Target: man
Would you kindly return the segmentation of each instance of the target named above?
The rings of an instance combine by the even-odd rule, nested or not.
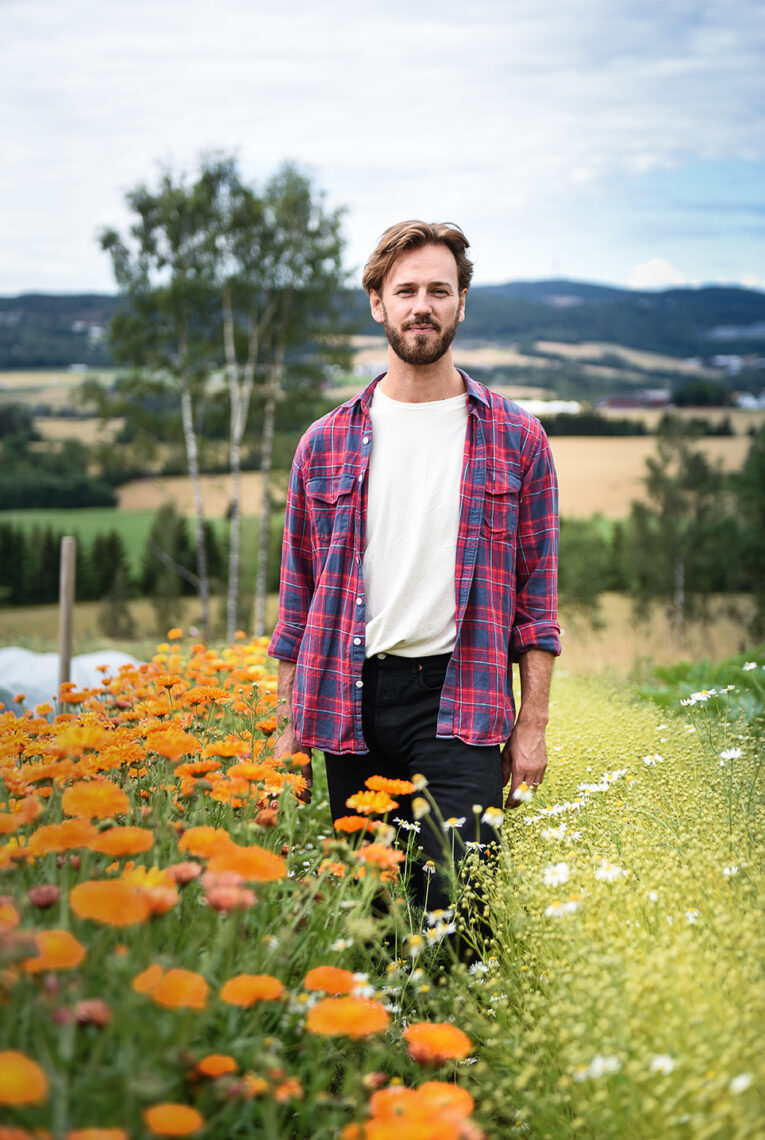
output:
[[[556,615],[557,487],[549,445],[539,422],[454,367],[451,344],[464,312],[472,272],[465,235],[455,226],[412,221],[389,227],[366,265],[363,279],[375,321],[383,325],[388,342],[388,369],[363,391],[310,427],[298,446],[291,474],[283,551],[279,619],[268,651],[279,660],[279,693],[287,719],[275,745],[277,757],[316,747],[325,753],[332,818],[350,813],[345,801],[372,775],[405,779],[422,773],[451,834],[436,834],[427,819],[419,829],[424,859],[439,867],[454,840],[491,842],[497,833],[481,816],[486,808],[502,809],[502,787],[510,783],[508,806],[516,806],[521,785],[538,786],[546,769],[545,733],[552,662],[561,649]],[[449,904],[445,876],[420,881],[419,898],[433,908]],[[512,664],[518,661],[522,706],[514,717]],[[398,817],[411,822],[409,797],[398,797]]]

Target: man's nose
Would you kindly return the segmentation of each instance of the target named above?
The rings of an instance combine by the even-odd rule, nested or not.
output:
[[[418,314],[422,314],[431,312],[432,306],[431,298],[427,290],[423,290],[418,292],[414,300],[414,311]]]

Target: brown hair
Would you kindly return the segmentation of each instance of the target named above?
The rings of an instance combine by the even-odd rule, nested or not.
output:
[[[396,259],[405,251],[418,248],[431,243],[440,243],[446,245],[454,256],[457,266],[459,292],[469,288],[473,271],[472,263],[465,253],[470,245],[460,227],[450,223],[427,223],[416,219],[398,223],[386,229],[365,266],[362,281],[363,286],[367,293],[374,289],[377,293],[381,293],[384,279]]]

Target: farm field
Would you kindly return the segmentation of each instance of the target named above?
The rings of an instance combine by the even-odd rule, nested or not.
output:
[[[597,513],[612,519],[625,518],[629,513],[631,501],[644,498],[643,482],[646,459],[655,453],[655,440],[649,436],[617,437],[584,437],[552,436],[550,442],[558,475],[561,515],[565,517],[587,517]],[[750,441],[746,436],[704,438],[698,441],[698,446],[712,462],[719,462],[728,472],[738,469],[745,459]]]
[[[681,653],[671,642],[663,613],[658,607],[649,620],[638,622],[634,621],[630,600],[621,594],[605,594],[602,598],[603,627],[595,631],[574,615],[561,611],[562,654],[556,665],[557,672],[579,675],[607,673],[624,680],[635,670],[645,669],[649,663],[668,664],[680,659],[689,660],[714,659],[745,651],[747,638],[743,625],[725,614],[725,604],[721,599],[714,608],[712,621],[691,623],[688,628],[685,647]],[[98,624],[99,602],[80,602],[75,607],[74,640],[76,653],[90,652],[98,648],[120,648],[143,659],[152,638],[157,636],[155,612],[148,599],[134,599],[129,605],[139,631],[135,642],[122,641],[118,644],[102,637]],[[37,651],[57,650],[58,610],[55,605],[20,607],[0,610],[0,645],[17,645]],[[270,631],[276,620],[278,599],[275,593],[268,597],[266,620]],[[197,621],[194,599],[184,599],[184,622],[188,624]],[[222,601],[213,604],[213,613],[223,608]]]

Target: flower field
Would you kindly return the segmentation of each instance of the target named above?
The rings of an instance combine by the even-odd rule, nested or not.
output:
[[[158,1136],[336,1140],[477,1140],[481,1137],[755,1138],[763,1135],[761,1048],[765,996],[762,905],[763,810],[758,737],[761,667],[754,661],[738,668],[751,701],[734,705],[736,691],[697,695],[669,713],[599,683],[558,676],[553,695],[548,779],[538,793],[498,823],[500,852],[468,852],[472,873],[456,914],[414,912],[404,889],[417,832],[396,831],[396,797],[414,790],[379,779],[358,790],[338,831],[332,829],[318,763],[312,805],[299,802],[301,755],[278,765],[270,747],[277,716],[274,674],[263,643],[185,647],[173,632],[149,665],[124,670],[92,691],[65,690],[60,715],[45,707],[0,715],[0,1139],[117,1140]],[[455,833],[428,811],[427,788],[420,788],[419,827],[437,826],[451,844]],[[458,961],[453,941],[455,926],[475,952]]]

